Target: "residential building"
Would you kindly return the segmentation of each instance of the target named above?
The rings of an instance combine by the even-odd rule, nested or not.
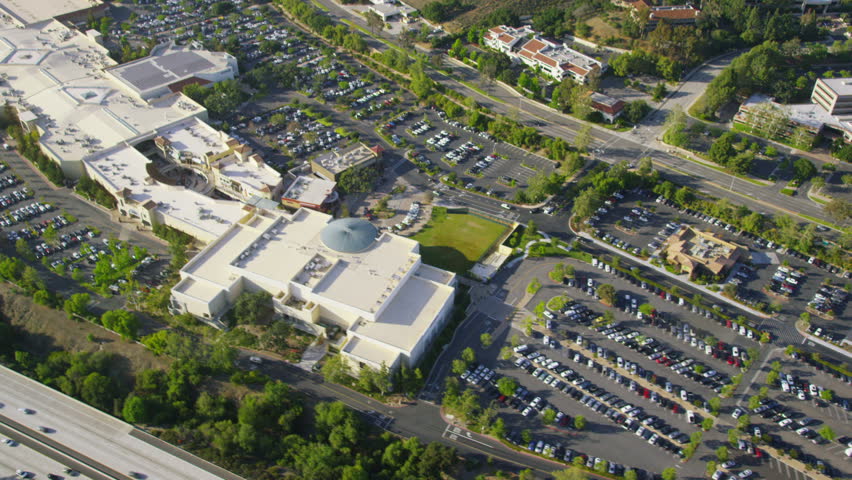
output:
[[[535,34],[529,27],[515,28],[503,25],[489,29],[484,38],[484,43],[488,46],[506,54],[515,61],[520,61],[534,68],[538,68],[558,82],[566,78],[571,78],[580,83],[586,83],[591,75],[603,73],[606,69],[606,65],[602,62],[573,49],[564,44],[558,44]]]
[[[312,174],[310,175],[292,175],[291,182],[284,193],[281,198],[281,203],[288,207],[296,209],[303,207],[321,211],[327,211],[337,201],[339,197],[336,190],[336,182]]]
[[[271,293],[274,309],[303,329],[322,333],[321,325],[335,325],[346,331],[346,337],[339,351],[355,369],[364,366],[379,368],[383,363],[392,369],[402,364],[414,365],[420,360],[450,315],[455,294],[455,274],[422,263],[418,242],[386,232],[381,233],[368,221],[354,218],[334,219],[327,214],[303,208],[291,214],[280,211],[257,210],[229,227],[225,233],[202,250],[181,269],[181,279],[172,290],[170,308],[173,313],[190,313],[213,324],[231,307],[242,292],[263,290]]]
[[[528,37],[536,34],[529,26],[525,26],[518,28],[510,27],[512,26],[501,25],[489,29],[482,38],[486,46],[506,54],[512,56],[517,45]]]
[[[662,248],[667,261],[677,266],[691,277],[697,274],[709,274],[715,277],[719,277],[729,272],[736,264],[747,253],[747,249],[737,244],[723,240],[720,235],[709,232],[701,231],[691,227],[684,226],[667,239]]]
[[[378,145],[369,147],[361,142],[341,150],[337,149],[321,154],[311,160],[311,167],[313,172],[331,181],[337,182],[343,172],[351,169],[362,168],[375,164],[381,156],[384,150]]]
[[[592,102],[591,105],[593,109],[599,112],[608,123],[613,123],[616,119],[622,115],[625,104],[624,100],[617,99],[601,93],[594,92],[590,94]]]

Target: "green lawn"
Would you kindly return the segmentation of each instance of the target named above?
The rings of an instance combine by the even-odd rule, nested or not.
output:
[[[434,208],[431,219],[423,229],[411,238],[421,243],[421,254],[425,263],[458,273],[463,273],[469,270],[510,227],[468,214],[447,213],[445,208]]]

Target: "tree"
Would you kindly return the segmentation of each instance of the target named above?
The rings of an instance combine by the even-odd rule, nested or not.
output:
[[[779,372],[772,370],[767,375],[766,382],[770,385],[777,386],[779,381]]]
[[[674,467],[671,467],[664,469],[661,473],[663,480],[676,480],[677,478],[677,471]]]
[[[125,340],[135,339],[139,326],[139,321],[135,314],[125,310],[112,310],[104,313],[100,319],[102,325],[106,328],[112,330],[121,336]]]
[[[820,392],[820,398],[826,401],[833,401],[834,397],[834,392],[829,389],[825,389]]]
[[[584,151],[591,145],[592,139],[591,131],[592,127],[589,125],[585,125],[581,127],[574,139],[574,145],[576,149],[580,151]]]
[[[756,409],[757,408],[761,405],[761,399],[759,396],[755,395],[750,397],[748,403],[748,408],[752,410]]]
[[[244,292],[237,298],[234,308],[234,314],[237,324],[241,325],[243,324],[256,325],[271,317],[273,311],[271,294],[263,289],[257,292]]]
[[[503,346],[500,351],[499,356],[500,360],[507,360],[511,359],[513,355],[513,351],[512,347],[508,346]]]
[[[132,394],[124,403],[122,410],[122,416],[128,423],[136,424],[147,423],[148,417],[148,409],[145,400],[141,397]]]
[[[385,24],[381,16],[371,10],[368,10],[363,13],[367,24],[374,36],[377,31],[384,29]]]
[[[717,397],[714,397],[707,401],[714,416],[715,415],[718,415],[721,404],[721,399]]]
[[[591,217],[603,202],[598,192],[592,188],[588,188],[580,193],[575,200],[571,212],[581,220]]]
[[[584,471],[579,468],[575,467],[571,467],[566,469],[558,471],[553,472],[553,476],[554,480],[587,480],[588,477]],[[582,461],[582,457],[575,457],[580,458]]]
[[[24,238],[18,238],[15,243],[16,253],[22,258],[27,259],[31,261],[35,259],[33,252],[28,243]]]
[[[714,162],[721,165],[727,165],[730,159],[736,155],[736,151],[733,144],[735,137],[731,132],[725,132],[713,142],[708,152],[708,157]]]
[[[91,299],[89,293],[77,293],[68,298],[63,305],[63,309],[69,318],[82,317],[86,317],[89,313],[88,308]]]
[[[631,469],[625,471],[624,476],[624,480],[638,480],[638,474],[635,470]]]
[[[496,385],[499,392],[507,397],[509,397],[513,395],[518,386],[518,384],[516,380],[510,377],[503,376],[498,380]]]
[[[821,437],[830,442],[834,441],[836,437],[835,433],[831,427],[827,425],[823,426],[818,432]]]
[[[817,172],[816,166],[808,159],[801,157],[794,162],[793,166],[795,174],[795,178],[799,183],[803,183],[813,177]]]
[[[707,417],[702,420],[702,428],[704,431],[708,431],[712,428],[714,423],[713,418],[709,417]]]
[[[729,454],[728,449],[726,446],[723,445],[719,447],[715,451],[718,461],[722,463],[726,462],[729,458]]]
[[[852,204],[846,200],[836,197],[824,205],[824,211],[832,218],[839,222],[843,222],[851,218],[852,218]]]
[[[331,356],[327,356],[320,370],[325,380],[334,383],[342,383],[347,380],[351,374],[347,360],[340,355],[335,355]]]
[[[451,364],[451,369],[454,374],[459,375],[463,374],[467,370],[468,366],[467,363],[460,359],[454,359]]]
[[[597,289],[597,293],[600,297],[603,303],[610,306],[614,306],[616,302],[616,291],[613,285],[609,284],[601,284]]]
[[[666,86],[664,82],[659,82],[652,90],[652,99],[657,102],[661,102],[668,92]]]
[[[650,110],[650,106],[643,100],[638,100],[627,103],[624,108],[624,113],[627,120],[634,124],[638,124]]]
[[[639,160],[638,169],[638,173],[643,176],[649,176],[653,171],[653,161],[651,157],[643,157]]]
[[[737,426],[740,430],[744,430],[748,428],[751,424],[750,420],[750,416],[746,414],[744,414],[737,419]]]
[[[717,468],[717,464],[716,462],[711,460],[707,462],[706,467],[706,474],[708,475],[713,475]]]
[[[587,423],[585,417],[581,415],[579,415],[575,417],[574,421],[574,425],[575,429],[580,430],[584,430],[586,426]]]
[[[493,342],[493,341],[492,337],[490,333],[485,332],[480,335],[480,342],[484,349],[490,347]]]
[[[419,60],[409,67],[409,75],[411,79],[410,88],[417,97],[422,99],[430,95],[434,86],[434,82],[426,74],[424,70],[423,60]]]
[[[470,364],[476,361],[476,358],[475,353],[473,349],[469,347],[466,347],[461,353],[461,358],[468,364]]]
[[[555,421],[556,415],[556,410],[552,409],[553,408],[548,408],[543,412],[541,417],[542,421],[545,425],[551,425]]]
[[[557,263],[554,267],[549,273],[548,275],[551,280],[557,283],[561,283],[565,276],[565,267],[563,263]]]
[[[80,396],[86,403],[99,409],[106,411],[110,409],[113,405],[113,400],[115,393],[115,388],[111,379],[97,372],[93,372],[86,376],[80,389]]]

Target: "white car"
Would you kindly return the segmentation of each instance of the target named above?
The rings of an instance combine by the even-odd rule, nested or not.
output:
[[[739,478],[744,479],[746,479],[752,476],[753,474],[752,470],[748,469],[743,471],[738,474]]]
[[[0,443],[2,443],[9,446],[15,446],[18,444],[14,440],[6,438],[4,438]]]

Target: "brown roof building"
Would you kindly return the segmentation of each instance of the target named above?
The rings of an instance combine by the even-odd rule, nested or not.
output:
[[[668,262],[678,266],[692,278],[697,272],[702,272],[717,276],[727,273],[748,252],[745,248],[737,244],[726,241],[711,232],[705,232],[689,227],[683,227],[664,242],[663,250]]]

